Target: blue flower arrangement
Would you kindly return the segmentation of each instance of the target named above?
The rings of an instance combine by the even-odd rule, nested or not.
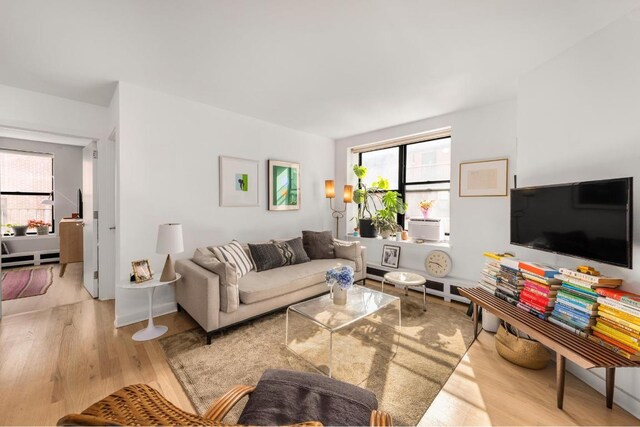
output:
[[[352,286],[354,277],[354,271],[352,267],[348,266],[338,266],[331,269],[326,272],[325,280],[328,285],[332,286],[337,284],[341,289],[347,289]]]

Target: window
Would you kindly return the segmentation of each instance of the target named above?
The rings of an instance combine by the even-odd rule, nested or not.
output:
[[[16,151],[0,150],[0,173],[1,205],[2,225],[12,224],[17,225],[26,225],[31,219],[44,221],[51,224],[50,232],[54,232],[53,206],[42,204],[43,200],[53,197],[53,156],[48,154],[41,154]],[[36,230],[29,230],[30,233]]]
[[[430,215],[435,218],[442,218],[446,235],[450,233],[450,202],[451,138],[447,136],[436,139],[425,141],[414,142],[398,146],[360,153],[360,164],[367,167],[368,171],[365,184],[369,185],[380,176],[388,179],[390,183],[390,189],[400,192],[408,205],[407,214],[398,216],[398,223],[407,228],[409,218],[422,217],[418,204],[421,200],[437,200]]]

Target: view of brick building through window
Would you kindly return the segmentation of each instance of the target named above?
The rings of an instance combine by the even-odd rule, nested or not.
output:
[[[29,220],[42,220],[53,225],[53,206],[43,204],[42,201],[51,197],[53,190],[53,156],[49,154],[29,153],[16,151],[0,150],[0,176],[2,233],[6,234],[11,231],[9,225],[27,225]],[[49,231],[54,231],[52,226]]]

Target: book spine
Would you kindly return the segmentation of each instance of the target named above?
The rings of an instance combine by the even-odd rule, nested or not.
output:
[[[548,298],[544,296],[537,295],[533,293],[528,289],[524,288],[520,293],[521,299],[524,299],[533,302],[538,305],[543,307],[547,307],[552,306],[554,302]]]
[[[557,300],[565,302],[569,305],[580,308],[587,311],[595,311],[599,305],[597,304],[586,303],[581,300],[570,295],[565,294],[559,292],[557,296]]]
[[[558,310],[554,310],[551,315],[560,319],[565,320],[570,322],[576,326],[582,328],[582,329],[590,327],[595,321],[592,319],[586,319],[582,317],[578,317],[568,313]]]
[[[505,294],[498,289],[499,290],[496,290],[495,296],[513,305],[517,305],[518,301],[518,300],[510,296]]]
[[[640,349],[640,340],[637,339],[625,333],[621,332],[614,328],[610,327],[599,320],[594,327],[598,328],[601,332],[609,334],[612,337],[621,342],[626,343],[629,345],[636,346]]]
[[[640,301],[639,297],[634,297],[625,295],[620,298],[620,302],[628,305],[640,310]]]
[[[549,295],[549,292],[546,292],[542,291],[535,287],[525,284],[525,288],[528,292],[541,297],[544,298],[548,298],[553,297],[556,295]]]
[[[634,330],[640,333],[640,326],[626,320],[620,318],[614,315],[599,309],[598,314],[600,318],[604,318],[616,323],[624,326]]]
[[[601,339],[607,342],[632,354],[640,354],[637,350],[606,335],[595,329],[593,329],[592,334]]]
[[[587,274],[563,268],[561,268],[560,271],[563,275],[569,276],[589,283],[602,285],[607,284],[622,284],[622,279],[609,278],[600,276],[594,276]]]
[[[599,337],[595,335],[588,335],[587,338],[596,343],[628,359],[633,360],[640,360],[640,356],[633,354],[603,340]]]
[[[640,317],[635,316],[611,306],[605,302],[601,302],[599,306],[599,311],[603,311],[614,315],[615,316],[628,321],[636,325],[640,325]]]
[[[620,332],[638,340],[640,340],[640,332],[636,331],[621,324],[615,322],[603,317],[599,317],[597,321],[609,327],[617,330]]]
[[[557,325],[573,333],[582,337],[586,337],[587,335],[585,332],[577,328],[576,328],[569,324],[563,322],[553,317],[549,317],[548,320],[552,323]]]
[[[589,290],[585,288],[581,288],[564,282],[561,289],[564,289],[579,296],[589,300],[595,302],[599,296],[598,294]]]
[[[599,297],[598,302],[602,304],[606,305],[621,311],[633,316],[640,318],[640,311],[630,307],[616,300],[611,299],[607,297],[607,298],[603,297]]]
[[[548,316],[547,314],[544,314],[538,311],[533,308],[526,305],[522,303],[518,303],[517,306],[518,308],[522,309],[527,312],[534,315],[539,318],[543,320],[546,320]]]
[[[636,352],[640,351],[640,346],[637,345],[637,343],[628,342],[627,340],[621,339],[617,336],[608,331],[603,329],[600,325],[597,324],[592,328],[594,332],[597,332],[608,337],[616,342],[624,345],[628,348],[632,349]]]

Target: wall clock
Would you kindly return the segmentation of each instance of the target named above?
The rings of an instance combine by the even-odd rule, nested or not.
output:
[[[443,251],[439,250],[432,250],[427,256],[425,260],[425,269],[431,276],[440,278],[447,276],[451,272],[452,266],[452,260],[449,254]]]

